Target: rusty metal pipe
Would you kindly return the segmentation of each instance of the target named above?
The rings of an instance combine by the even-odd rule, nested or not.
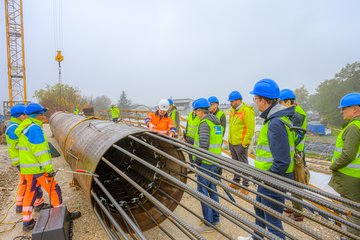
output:
[[[113,145],[120,146],[138,156],[143,158],[149,163],[165,171],[170,170],[186,174],[186,169],[176,164],[166,161],[166,158],[156,155],[150,150],[129,140],[127,136],[135,136],[141,139],[148,130],[110,122],[93,118],[85,118],[80,116],[62,112],[56,112],[51,117],[49,122],[51,130],[61,149],[64,157],[69,164],[72,170],[82,169],[99,175],[99,180],[112,195],[117,202],[130,208],[133,215],[141,230],[145,231],[156,226],[155,222],[150,220],[147,214],[150,213],[158,224],[165,220],[166,216],[160,214],[154,205],[143,196],[143,194],[117,174],[102,161],[103,157],[105,158],[126,174],[170,210],[172,211],[177,207],[177,203],[157,192],[157,188],[151,186],[156,186],[180,202],[184,191],[172,188],[169,184],[160,182],[156,174],[152,171],[139,164],[130,157],[114,149]],[[74,177],[89,199],[98,212],[102,211],[92,195],[92,191],[102,200],[102,204],[110,211],[113,217],[119,224],[125,232],[129,233],[129,229],[127,229],[118,211],[91,176],[75,174]],[[184,162],[185,159],[183,153],[179,151],[171,144],[146,136],[146,140],[153,145],[163,149],[169,154]],[[180,181],[185,183],[187,178],[177,175],[176,178]],[[141,200],[142,206],[146,209],[146,213],[136,202]],[[113,225],[108,220],[106,224]]]

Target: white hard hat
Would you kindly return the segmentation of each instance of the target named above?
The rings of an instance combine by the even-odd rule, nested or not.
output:
[[[168,111],[169,107],[169,101],[166,99],[161,99],[158,105],[159,109],[163,111]]]

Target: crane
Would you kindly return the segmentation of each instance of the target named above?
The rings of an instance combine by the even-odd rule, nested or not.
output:
[[[22,0],[5,0],[6,33],[7,54],[8,76],[8,85],[9,101],[4,102],[4,111],[13,106],[17,102],[27,103],[26,86],[25,56],[24,45],[23,13]]]
[[[8,85],[9,101],[4,101],[3,106],[5,117],[11,107],[17,103],[22,103],[27,104],[26,77],[25,57],[24,40],[23,15],[23,7],[22,0],[5,0],[6,34],[7,55],[8,77]],[[62,44],[61,0],[54,0],[54,15],[56,55],[54,59],[58,62],[59,70],[59,82],[61,85],[61,62],[64,60],[61,52]]]

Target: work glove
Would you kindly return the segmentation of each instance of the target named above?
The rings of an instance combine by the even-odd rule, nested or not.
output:
[[[47,173],[49,177],[54,177],[56,173],[53,171],[49,173]]]

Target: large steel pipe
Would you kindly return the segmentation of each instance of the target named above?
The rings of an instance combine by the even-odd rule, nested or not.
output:
[[[157,225],[166,219],[166,215],[162,213],[139,191],[127,181],[120,177],[103,159],[107,160],[118,169],[123,172],[170,210],[174,210],[182,198],[183,190],[173,187],[165,181],[160,181],[161,177],[154,171],[141,165],[130,156],[119,151],[114,147],[120,147],[145,160],[149,163],[185,183],[186,168],[182,167],[138,143],[128,137],[134,136],[143,140],[178,159],[184,161],[184,157],[181,151],[176,150],[175,146],[145,134],[148,130],[114,123],[107,121],[89,118],[57,111],[50,117],[50,126],[55,138],[58,142],[65,158],[73,170],[81,169],[99,175],[98,181],[101,185],[96,183],[92,176],[75,174],[74,176],[92,203],[97,212],[102,213],[105,205],[113,217],[103,222],[108,223],[112,220],[116,220],[125,232],[136,232],[136,225],[132,228],[131,219],[143,232]],[[131,218],[127,223],[113,202],[121,205]],[[114,202],[107,196],[111,192]],[[166,192],[169,196],[168,198],[160,192]],[[99,200],[104,205],[99,207]],[[150,221],[148,215],[153,216]],[[98,214],[106,216],[108,214]]]

